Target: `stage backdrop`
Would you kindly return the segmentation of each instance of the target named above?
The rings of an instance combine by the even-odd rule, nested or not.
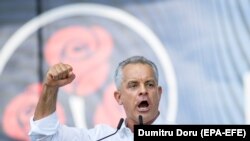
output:
[[[250,0],[244,0],[123,0],[119,1],[107,0],[93,0],[89,1],[71,0],[55,0],[51,1],[33,0],[26,0],[21,2],[17,0],[0,0],[0,141],[11,141],[15,140],[28,141],[29,120],[34,113],[35,106],[41,93],[42,82],[49,67],[60,62],[68,63],[72,65],[76,74],[74,82],[60,89],[57,106],[57,112],[60,122],[73,126],[91,128],[100,123],[106,123],[116,127],[120,118],[125,116],[123,110],[115,101],[113,97],[114,86],[113,77],[115,68],[121,60],[133,55],[144,55],[158,64],[160,75],[160,84],[163,88],[163,95],[160,105],[161,117],[165,119],[166,124],[250,124],[250,10]]]

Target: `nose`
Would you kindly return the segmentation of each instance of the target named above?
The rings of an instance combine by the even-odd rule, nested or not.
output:
[[[143,85],[141,85],[140,88],[140,92],[139,93],[140,95],[144,95],[147,94],[147,88]]]

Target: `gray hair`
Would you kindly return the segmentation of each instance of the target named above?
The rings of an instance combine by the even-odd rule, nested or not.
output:
[[[123,76],[123,75],[122,71],[125,66],[129,64],[139,64],[137,63],[144,64],[148,64],[152,68],[154,72],[154,76],[156,80],[157,84],[158,82],[158,71],[157,67],[153,62],[142,56],[134,56],[130,57],[123,61],[119,63],[118,67],[116,69],[114,78],[116,87],[119,88],[120,88],[122,82]]]

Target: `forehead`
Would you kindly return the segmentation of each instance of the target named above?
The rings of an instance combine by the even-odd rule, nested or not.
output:
[[[150,79],[154,78],[154,72],[151,66],[147,64],[137,63],[135,64],[130,64],[126,65],[123,69],[123,75],[125,80],[132,79],[142,79],[149,78],[147,79],[152,78]]]

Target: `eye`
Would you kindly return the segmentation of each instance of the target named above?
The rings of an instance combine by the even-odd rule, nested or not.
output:
[[[155,87],[155,83],[153,82],[149,82],[145,85],[150,88],[151,88]]]
[[[128,86],[128,88],[136,88],[138,86],[137,83],[129,83]]]

